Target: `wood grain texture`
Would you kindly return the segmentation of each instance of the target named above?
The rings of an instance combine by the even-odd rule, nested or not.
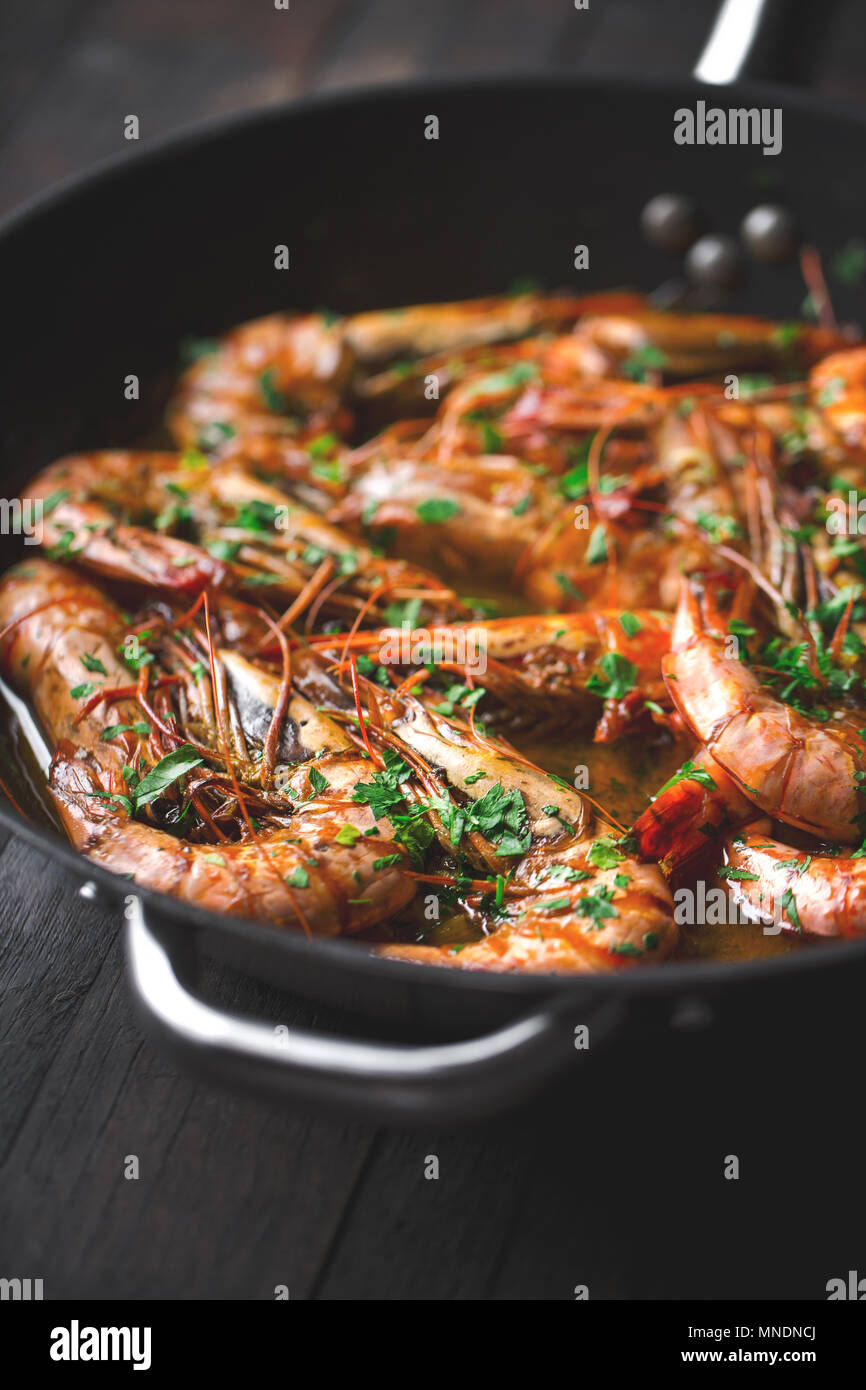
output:
[[[844,1075],[853,1075],[861,1051],[855,1006],[815,1037],[808,1018],[769,1021],[752,1034],[695,1034],[686,1049],[671,1031],[647,1040],[637,1056],[621,1049],[582,1061],[572,1083],[512,1118],[476,1129],[407,1133],[309,1117],[292,1109],[218,1091],[178,1071],[141,1036],[129,1010],[115,917],[82,900],[48,858],[0,836],[0,1275],[44,1278],[46,1296],[269,1299],[283,1283],[295,1298],[571,1299],[575,1284],[588,1284],[592,1297],[821,1297],[826,1278],[855,1266],[865,1235],[862,1203],[850,1199],[862,1184],[863,1139]],[[49,0],[7,14],[0,66],[0,209],[123,148],[122,117],[137,113],[145,141],[216,114],[278,102],[309,90],[436,75],[516,69],[686,71],[694,61],[714,6],[710,0],[593,0],[587,13],[559,0],[292,0],[289,11],[228,0]],[[817,86],[826,94],[866,101],[866,46],[859,3],[833,6],[833,25],[819,51]],[[214,970],[208,986],[229,1008],[352,1033],[353,1021]],[[742,1154],[743,1182],[723,1182],[724,1154]],[[132,1153],[140,1159],[140,1179],[123,1179],[124,1161]],[[564,158],[564,176],[580,181],[579,156]],[[423,1176],[430,1155],[440,1160],[438,1181]]]
[[[335,26],[355,8],[351,0],[295,0],[289,11],[277,11],[272,4],[241,5],[238,0],[151,0],[108,0],[76,9],[64,28],[60,17],[50,26],[23,25],[11,35],[7,60],[11,71],[29,70],[29,91],[4,133],[0,106],[0,212],[61,178],[130,147],[124,136],[124,118],[131,113],[138,117],[142,144],[207,118],[287,100],[303,91],[316,71],[321,53],[330,46]],[[59,52],[46,38],[53,33],[58,38]],[[61,16],[62,0],[51,0]]]

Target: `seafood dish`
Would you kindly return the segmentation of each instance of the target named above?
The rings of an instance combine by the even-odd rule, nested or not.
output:
[[[60,829],[85,857],[129,881],[194,905],[314,936],[354,936],[360,951],[453,969],[577,973],[640,969],[681,957],[724,960],[811,949],[819,939],[866,936],[866,560],[859,521],[866,504],[866,346],[831,322],[783,323],[726,314],[661,312],[630,291],[577,297],[528,291],[491,299],[355,313],[272,313],[211,340],[188,343],[159,437],[49,462],[20,497],[37,542],[0,579],[0,676],[32,712],[52,752],[43,786],[4,725],[4,793],[31,818]]]

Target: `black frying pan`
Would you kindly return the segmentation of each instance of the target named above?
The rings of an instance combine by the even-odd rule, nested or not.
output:
[[[208,335],[280,306],[349,310],[499,292],[523,275],[591,291],[627,283],[650,291],[676,267],[639,238],[638,210],[657,191],[690,191],[713,229],[734,230],[746,209],[770,196],[794,208],[809,239],[830,256],[866,226],[866,120],[780,88],[701,86],[693,81],[513,79],[318,98],[221,123],[168,144],[124,156],[24,208],[0,228],[0,291],[8,351],[1,418],[5,494],[10,498],[36,469],[63,452],[132,443],[160,416],[180,340],[191,332]],[[180,1054],[221,1077],[369,1112],[440,1118],[484,1114],[516,1101],[575,1059],[574,1027],[588,1022],[594,1047],[612,1029],[633,1029],[637,1044],[652,1021],[721,1015],[735,1021],[805,999],[831,1008],[866,975],[866,944],[831,945],[772,962],[720,967],[685,963],[609,976],[579,978],[478,975],[378,959],[350,940],[316,940],[187,907],[156,892],[139,891],[125,902],[131,983],[144,1016]],[[203,954],[215,954],[257,977],[415,1029],[418,1037],[474,1034],[473,1041],[396,1046],[289,1033],[224,1015],[196,998],[194,968]],[[783,151],[774,159],[749,146],[698,148],[673,143],[674,111],[702,98],[714,105],[783,108]],[[116,903],[127,885],[81,858],[58,837],[34,829],[3,803],[1,822]],[[759,270],[728,307],[795,317],[804,293],[795,267]],[[862,292],[835,287],[840,316],[866,321]],[[20,539],[1,537],[0,569],[21,556]],[[590,246],[590,269],[577,275],[570,267],[576,243]],[[141,401],[125,401],[122,381],[131,372],[142,380]],[[274,270],[274,246],[289,245],[291,270]],[[423,138],[428,114],[439,116],[440,140]]]

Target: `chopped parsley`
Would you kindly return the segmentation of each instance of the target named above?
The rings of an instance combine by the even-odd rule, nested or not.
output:
[[[662,351],[649,343],[636,349],[621,362],[621,370],[626,377],[638,382],[646,381],[648,372],[656,372],[664,369],[667,364],[667,357]]]
[[[607,537],[605,525],[600,523],[595,526],[590,534],[586,554],[586,562],[592,565],[602,563],[608,559]]]
[[[261,373],[258,380],[261,396],[267,408],[275,413],[286,414],[289,410],[289,400],[276,384],[276,368],[272,366]]]
[[[332,432],[325,432],[307,441],[305,447],[314,460],[320,461],[330,458],[337,452],[340,446],[340,439]]]
[[[149,737],[151,730],[151,726],[147,723],[142,722],[133,724],[117,724],[105,727],[100,736],[101,741],[108,741],[120,734],[126,732],[134,732],[141,737]]]
[[[688,759],[683,765],[661,788],[658,795],[683,781],[692,780],[709,789],[716,789],[716,784],[708,772]]]
[[[594,893],[581,896],[575,904],[576,909],[581,916],[587,917],[593,920],[597,928],[601,927],[605,919],[619,916],[618,910],[612,905],[613,889],[605,887],[599,887]]]
[[[81,662],[85,669],[91,672],[96,672],[107,677],[107,672],[103,663],[99,658],[87,653],[83,653],[80,657]]]
[[[163,794],[167,789],[193,769],[202,764],[203,758],[188,744],[181,747],[163,757],[138,784],[135,791],[135,807],[137,811]]]
[[[203,450],[212,450],[217,449],[236,434],[235,427],[228,422],[214,421],[205,425],[198,434],[198,447]],[[187,456],[185,454],[181,461],[182,466],[190,466],[199,467],[198,463],[194,464],[187,464],[185,460]],[[204,457],[200,454],[196,454],[197,458]]]
[[[477,831],[495,846],[499,855],[523,853],[531,846],[531,832],[522,795],[516,787],[506,792],[498,781],[479,800],[460,806],[443,796],[431,798],[427,806],[438,814],[452,844],[459,845],[465,831]]]
[[[60,489],[48,495],[43,504],[43,516],[50,516],[57,506],[69,498],[70,494],[69,489]]]
[[[624,860],[625,856],[610,837],[604,836],[595,841],[592,845],[589,852],[589,861],[593,866],[604,870],[613,868]]]
[[[507,369],[487,375],[467,385],[466,390],[467,396],[496,395],[507,394],[530,382],[537,374],[538,369],[535,364],[527,362],[518,362]]]
[[[635,687],[638,673],[637,666],[617,652],[608,652],[601,657],[598,664],[599,669],[591,675],[587,683],[587,689],[605,699],[621,699]]]
[[[403,804],[401,784],[411,777],[411,769],[394,750],[387,748],[383,751],[384,769],[373,773],[371,783],[358,783],[353,792],[353,801],[368,804],[374,816],[378,820],[388,815]]]
[[[420,519],[426,524],[433,524],[442,523],[461,512],[460,505],[452,499],[442,498],[432,498],[416,505],[415,510]]]
[[[252,499],[237,505],[235,523],[239,528],[250,531],[261,532],[269,531],[275,528],[277,516],[277,509],[274,505],[259,499]]]
[[[712,514],[702,512],[697,514],[696,520],[698,525],[710,538],[714,543],[719,544],[743,535],[741,529],[735,518],[725,514],[717,516]]]
[[[215,538],[205,541],[207,551],[215,558],[230,564],[236,559],[241,547],[239,542],[232,542],[219,538]]]
[[[777,902],[780,909],[787,913],[789,919],[798,932],[802,932],[802,927],[796,902],[792,889],[788,889],[785,893],[778,898]]]
[[[577,601],[583,601],[586,596],[572,581],[564,572],[559,571],[554,574],[555,581],[564,595]]]
[[[387,627],[401,628],[403,623],[408,624],[410,628],[414,628],[417,623],[421,608],[421,599],[415,598],[392,603],[386,607],[384,615],[384,622]]]
[[[327,789],[329,785],[327,778],[317,769],[313,766],[308,773],[310,783],[315,795],[319,795]]]
[[[144,666],[154,662],[154,655],[141,647],[141,642],[152,634],[148,633],[140,634],[129,634],[118,649],[119,654],[130,668],[137,672]]]
[[[858,283],[866,272],[866,244],[857,238],[848,242],[833,259],[831,266],[833,275],[842,282],[850,285]]]
[[[555,863],[547,867],[540,875],[540,879],[549,880],[555,883],[576,883],[585,880],[591,876],[587,871],[576,869],[561,863]]]

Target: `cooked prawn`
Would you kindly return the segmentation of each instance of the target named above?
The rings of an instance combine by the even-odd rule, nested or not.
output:
[[[641,370],[647,368],[678,376],[699,376],[712,371],[787,368],[796,365],[807,365],[844,344],[841,335],[810,324],[782,325],[756,317],[719,314],[688,315],[660,312],[644,312],[637,314],[586,315],[576,331],[606,353],[622,369],[638,361]]]
[[[356,533],[362,530],[372,538],[387,537],[390,550],[451,575],[472,573],[491,581],[508,580],[521,553],[557,508],[544,481],[520,461],[503,455],[454,460],[447,466],[405,455],[402,459],[376,459],[357,476],[346,499],[330,514],[333,522]]]
[[[133,726],[143,718],[134,696],[136,675],[117,653],[128,631],[114,602],[68,567],[34,558],[11,568],[0,582],[0,658],[9,681],[31,698],[37,715],[52,744],[74,740],[76,746],[89,750],[99,748],[108,770],[118,772],[143,741]],[[98,688],[113,688],[129,692],[116,700],[91,703]],[[105,741],[106,729],[123,725],[123,736]]]
[[[398,358],[419,358],[511,341],[541,330],[571,325],[583,313],[604,307],[640,308],[640,295],[594,296],[584,299],[528,294],[453,303],[420,305],[362,313],[346,318],[324,313],[302,315],[274,314],[244,324],[210,345],[184,375],[169,408],[168,425],[179,444],[220,453],[238,437],[276,435],[302,446],[329,429],[342,433],[352,417],[343,408],[351,403],[353,374],[358,366],[370,368]]]
[[[862,455],[866,449],[866,347],[857,347],[829,354],[816,364],[809,375],[809,388],[813,405],[847,449]]]
[[[306,594],[320,606],[355,611],[362,605],[418,597],[429,600],[428,613],[459,612],[456,596],[435,577],[403,562],[374,556],[363,543],[350,541],[341,531],[279,489],[260,480],[233,459],[211,467],[199,453],[106,451],[64,458],[49,466],[31,482],[25,497],[43,510],[43,544],[54,557],[71,560],[102,577],[163,590],[194,594],[207,587],[289,600]]]
[[[866,561],[858,538],[829,526],[830,490],[866,488],[866,349],[832,329],[710,314],[664,314],[629,292],[605,296],[525,294],[351,315],[277,312],[207,343],[169,402],[168,427],[185,452],[108,451],[70,456],[43,470],[24,495],[42,524],[42,552],[0,579],[0,662],[55,748],[47,790],[72,842],[99,864],[186,901],[316,933],[367,932],[383,954],[471,969],[587,972],[662,960],[678,947],[669,885],[698,854],[740,895],[802,935],[866,935],[859,854],[850,853],[866,825],[866,715],[863,696]],[[575,787],[568,741],[549,746],[550,773],[540,724],[583,735],[597,716],[596,743],[631,734],[635,787],[616,751],[596,747],[595,776],[609,782],[617,812]],[[676,755],[683,763],[628,832],[651,761],[670,768]],[[454,576],[472,593],[495,593],[516,616],[473,621],[487,600],[457,598]],[[762,834],[761,813],[799,831],[792,848]],[[448,918],[431,929],[424,886],[436,889]]]
[[[340,419],[341,400],[353,368],[353,355],[346,341],[343,321],[323,314],[299,315],[273,314],[239,326],[208,347],[182,377],[166,416],[171,433],[181,446],[220,454],[238,435],[280,435],[302,442],[347,423]]]
[[[351,801],[351,790],[367,773],[367,765],[336,725],[325,730],[328,742],[339,751],[298,766],[288,784],[299,804],[287,793],[269,812],[284,821],[249,833],[238,842],[195,843],[133,817],[146,770],[157,767],[158,728],[142,717],[141,696],[128,673],[116,651],[124,625],[116,608],[70,571],[38,560],[13,570],[0,584],[0,623],[5,636],[5,659],[10,677],[31,699],[55,751],[47,786],[72,843],[94,861],[144,886],[168,892],[204,907],[253,916],[322,933],[360,930],[396,912],[412,898],[416,886],[402,871],[404,852],[384,835],[369,807]],[[180,751],[187,747],[178,731],[171,740]]]
[[[632,827],[629,835],[642,859],[664,863],[668,868],[680,867],[695,856],[704,853],[733,827],[742,826],[755,817],[754,804],[739,791],[734,782],[706,750],[701,750],[694,758],[688,759],[673,777],[664,785]]]
[[[695,594],[686,581],[674,626],[671,653],[662,659],[662,669],[673,702],[692,732],[742,793],[767,814],[812,833],[850,845],[862,839],[859,781],[866,772],[866,714],[838,708],[831,720],[822,722],[786,704],[745,662],[729,652],[724,635],[709,628]]]
[[[818,848],[812,853],[783,844],[764,831],[764,824],[756,823],[744,833],[728,839],[725,846],[725,858],[729,874],[728,885],[735,898],[748,901],[760,917],[789,931],[822,937],[853,937],[866,934],[866,859],[822,852]]]
[[[359,361],[368,364],[382,363],[395,358],[420,357],[506,342],[546,329],[556,329],[575,322],[582,314],[606,300],[606,296],[586,299],[529,293],[508,297],[496,297],[447,303],[424,304],[357,314],[346,319],[346,337]],[[640,302],[640,297],[626,295],[627,302]]]
[[[607,702],[602,736],[621,731],[650,704],[670,704],[660,670],[661,657],[669,648],[672,619],[668,614],[652,611],[595,610],[591,612],[529,615],[402,631],[390,628],[345,635],[327,634],[312,640],[319,651],[374,653],[379,661],[404,671],[429,666],[459,674],[498,697],[511,713],[525,708],[536,716],[543,711],[597,712],[599,698]]]
[[[71,842],[93,861],[143,887],[165,892],[198,907],[261,919],[285,927],[299,927],[316,934],[332,935],[360,931],[392,916],[410,901],[416,886],[394,863],[382,864],[391,856],[404,863],[399,847],[385,839],[366,839],[363,832],[376,824],[361,806],[337,816],[331,808],[301,810],[288,825],[236,843],[192,844],[158,828],[133,820],[117,799],[117,777],[106,776],[92,755],[69,756],[67,745],[61,744],[50,771],[49,788]],[[347,824],[359,832],[351,845],[344,838]]]
[[[495,929],[481,940],[458,946],[390,945],[378,948],[386,956],[473,970],[586,973],[663,960],[674,950],[678,937],[670,891],[658,869],[613,850],[614,866],[604,870],[595,866],[593,855],[599,840],[587,837],[556,846],[554,852],[539,850],[526,857],[515,874],[513,884],[531,891],[510,903]],[[593,828],[609,851],[610,828],[601,823]]]
[[[386,954],[485,969],[535,968],[586,971],[642,959],[661,959],[671,951],[677,939],[670,892],[658,868],[640,864],[614,842],[614,827],[593,815],[583,795],[523,760],[504,744],[481,740],[471,727],[427,709],[411,695],[383,692],[376,702],[377,724],[369,724],[369,732],[377,741],[387,731],[392,747],[403,750],[411,765],[426,769],[428,788],[437,793],[428,805],[434,830],[444,850],[458,852],[480,871],[508,876],[508,888],[484,941],[460,948],[384,947]],[[494,808],[508,805],[508,815],[500,821]],[[475,825],[465,807],[479,807]]]
[[[189,512],[187,498],[196,481],[196,468],[183,469],[181,457],[171,454],[112,450],[64,457],[45,469],[29,484],[23,498],[40,509],[42,520],[42,544],[52,557],[78,561],[105,578],[126,580],[184,593],[195,593],[206,586],[223,584],[227,574],[222,562],[180,537],[167,535],[158,524],[161,517],[179,515],[178,499]]]

